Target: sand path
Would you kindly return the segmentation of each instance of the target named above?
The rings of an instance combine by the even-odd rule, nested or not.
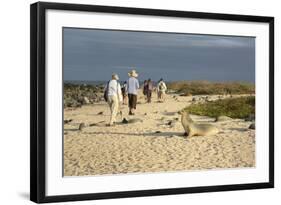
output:
[[[144,96],[140,96],[135,116],[128,116],[128,109],[125,104],[121,109],[124,117],[129,120],[136,119],[134,123],[130,124],[125,124],[119,123],[113,127],[106,127],[110,117],[110,113],[108,105],[104,102],[75,109],[65,109],[64,119],[72,119],[72,122],[64,126],[65,131],[64,138],[64,176],[114,174],[118,173],[153,172],[195,170],[218,168],[226,168],[249,167],[255,166],[255,131],[247,129],[250,123],[243,120],[235,119],[225,122],[214,122],[213,118],[191,115],[194,120],[199,122],[203,121],[214,124],[221,130],[219,134],[212,136],[200,136],[187,138],[182,136],[184,131],[180,122],[180,117],[176,112],[191,104],[192,97],[183,97],[172,94],[166,96],[166,101],[163,103],[157,103],[155,93],[150,104],[145,103]],[[78,126],[82,122],[88,125],[81,131],[77,130]],[[219,96],[210,96],[209,99],[214,100]],[[119,115],[117,120],[121,121],[121,116]]]

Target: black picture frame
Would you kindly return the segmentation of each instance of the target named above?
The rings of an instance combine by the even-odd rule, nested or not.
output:
[[[85,200],[108,199],[113,198],[136,197],[177,194],[182,194],[204,192],[211,192],[252,189],[270,188],[274,188],[274,17],[257,16],[209,13],[151,9],[101,6],[91,5],[73,4],[57,3],[39,2],[31,5],[30,10],[30,103],[30,194],[30,200],[39,203]],[[70,195],[46,196],[46,164],[46,153],[46,135],[45,119],[46,113],[46,95],[45,91],[46,87],[45,76],[46,70],[45,65],[46,61],[45,56],[45,40],[46,10],[50,9],[59,10],[94,12],[111,13],[117,13],[135,15],[144,15],[204,19],[228,20],[233,21],[262,22],[269,24],[269,105],[269,182],[242,184],[198,187],[178,188],[150,190],[127,191],[121,192],[94,193]]]

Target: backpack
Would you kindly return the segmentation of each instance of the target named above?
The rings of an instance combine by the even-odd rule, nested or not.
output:
[[[165,87],[163,83],[162,81],[159,86],[160,91],[162,91],[166,88]]]
[[[109,83],[111,81],[108,81],[106,88],[104,92],[104,98],[105,102],[108,102],[108,97]]]

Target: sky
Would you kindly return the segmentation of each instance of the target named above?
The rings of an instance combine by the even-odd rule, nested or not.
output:
[[[117,73],[121,81],[128,79],[128,72],[133,69],[137,70],[140,80],[151,78],[152,80],[156,81],[162,78],[167,81],[190,80],[226,81],[255,82],[255,37],[249,37],[228,36],[210,35],[168,33],[120,31],[107,30],[68,28],[63,28],[63,60],[64,80],[91,81],[108,81],[111,77],[112,73]]]

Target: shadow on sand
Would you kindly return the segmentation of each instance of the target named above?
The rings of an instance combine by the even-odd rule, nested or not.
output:
[[[250,130],[246,128],[229,128],[229,130],[235,131],[239,131],[244,132]]]
[[[157,137],[186,137],[183,132],[159,132],[161,133],[155,132],[150,132],[136,133],[132,133],[116,132],[88,132],[84,131],[83,133],[88,134],[103,134],[107,135],[108,134],[128,136],[137,136],[152,137],[150,136]]]
[[[77,128],[64,128],[64,131],[79,131],[79,129]]]

